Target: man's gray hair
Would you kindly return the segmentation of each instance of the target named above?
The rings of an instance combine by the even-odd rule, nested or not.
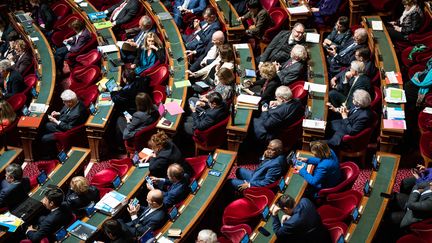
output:
[[[5,59],[1,61],[0,62],[0,70],[3,71],[4,71],[11,68],[12,65],[10,61],[6,59]]]
[[[357,89],[353,94],[353,101],[355,101],[358,105],[361,108],[365,108],[369,106],[370,106],[371,101],[371,97],[369,93],[366,91],[362,89]]]
[[[22,179],[23,173],[21,166],[15,163],[11,163],[6,169],[6,174],[14,178],[14,181],[18,181]]]
[[[351,69],[352,69],[358,73],[359,74],[363,74],[365,70],[365,66],[363,62],[362,61],[358,61],[356,60],[351,62]]]
[[[307,57],[307,52],[305,47],[301,45],[297,44],[292,48],[291,53],[291,58],[295,59],[296,61],[300,61],[300,60],[304,61]]]
[[[297,27],[297,26],[301,26],[304,30],[305,28],[305,27],[302,23],[298,22],[296,22],[293,27],[293,29]]]
[[[197,240],[206,243],[217,243],[217,237],[216,232],[215,234],[212,230],[206,229],[202,229],[198,234]]]
[[[360,39],[358,42],[360,44],[365,43],[367,40],[368,34],[365,28],[359,28],[355,30],[355,34],[358,34]]]
[[[143,25],[152,25],[153,23],[153,22],[149,16],[147,15],[145,15],[141,17],[141,22],[142,20]]]
[[[275,94],[275,96],[281,98],[285,100],[290,100],[292,97],[292,93],[291,89],[287,86],[280,86],[276,89]]]
[[[65,90],[64,90],[61,95],[61,99],[64,101],[68,101],[77,100],[77,96],[75,92],[69,89]]]

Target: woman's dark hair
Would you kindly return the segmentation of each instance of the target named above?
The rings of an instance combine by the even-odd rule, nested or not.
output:
[[[49,200],[47,201],[53,202],[56,207],[60,206],[63,201],[64,197],[64,194],[62,190],[58,187],[54,187],[54,188],[49,189],[45,192],[44,196]]]
[[[153,105],[151,97],[146,93],[142,92],[141,92],[137,94],[135,100],[137,111],[141,111],[149,113],[153,110]]]
[[[222,61],[225,62],[233,62],[235,57],[234,54],[234,52],[230,44],[223,44],[219,49],[220,56]]]
[[[122,76],[125,81],[129,83],[130,82],[134,82],[136,79],[136,75],[134,71],[134,69],[128,68],[124,70]]]
[[[276,203],[276,205],[282,209],[285,208],[291,209],[294,208],[295,204],[295,199],[288,195],[283,195],[279,197]]]
[[[364,47],[359,49],[358,48],[357,52],[359,56],[363,58],[363,61],[368,60],[370,60],[371,53],[369,49],[370,48]]]
[[[348,28],[349,30],[349,20],[347,16],[342,16],[338,18],[339,25],[340,24],[343,28],[345,32]]]
[[[10,41],[15,41],[19,39],[20,39],[20,37],[18,33],[14,30],[10,32],[7,36],[7,40]]]
[[[120,238],[123,234],[123,231],[121,225],[118,221],[113,219],[108,219],[110,220],[105,221],[103,225],[103,229],[106,235],[112,235],[114,239]]]
[[[213,92],[209,94],[208,94],[207,98],[208,98],[209,103],[214,103],[218,106],[222,104],[223,100],[221,95],[220,93],[215,91],[216,92]]]
[[[253,9],[261,9],[262,7],[262,6],[259,0],[249,0],[247,4],[247,7]]]

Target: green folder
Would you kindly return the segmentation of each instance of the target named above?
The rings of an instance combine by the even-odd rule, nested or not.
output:
[[[402,99],[403,92],[401,91],[403,90],[396,90],[392,89],[391,91],[390,89],[390,97],[394,99]]]

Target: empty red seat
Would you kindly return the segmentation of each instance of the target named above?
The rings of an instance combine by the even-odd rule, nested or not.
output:
[[[218,238],[219,242],[234,242],[232,243],[240,242],[242,238],[243,238],[245,234],[251,235],[252,231],[251,227],[249,225],[245,224],[241,224],[237,225],[233,225],[235,226],[227,225],[223,225],[220,230],[223,236]]]
[[[53,11],[57,18],[57,21],[66,17],[70,14],[71,10],[71,8],[69,4],[62,0],[54,2],[51,6],[50,5],[52,11]]]
[[[112,188],[112,183],[118,174],[118,173],[117,169],[110,167],[107,168],[102,170],[96,173],[92,178],[90,182],[90,184],[95,186],[99,188]]]
[[[27,99],[26,95],[22,94],[23,93],[19,93],[17,94],[16,94],[7,99],[7,102],[11,105],[13,110],[17,113],[23,108],[25,104]]]
[[[24,81],[27,87],[26,88],[22,93],[22,94],[27,95],[33,87],[35,87],[37,83],[38,79],[38,77],[36,75],[32,74],[25,76]]]
[[[336,222],[338,223],[334,223],[327,225],[325,225],[329,232],[333,243],[337,243],[340,236],[345,235],[346,232],[348,227],[347,226],[345,223],[341,222]]]
[[[93,49],[95,50],[92,50],[87,53],[82,54],[76,57],[76,61],[79,65],[86,66],[95,65],[99,66],[101,59],[102,55],[97,49]]]
[[[93,85],[85,89],[80,89],[76,91],[77,96],[79,99],[79,100],[83,102],[84,106],[89,107],[93,102],[93,105],[96,101],[98,97],[99,93],[98,87],[97,85]]]
[[[153,72],[147,73],[144,77],[149,77],[150,79],[150,86],[153,87],[160,85],[165,85],[167,80],[168,80],[169,74],[169,72],[168,65],[164,64],[160,65],[158,65],[158,66]],[[141,77],[143,77],[143,73],[142,75],[141,73]]]
[[[427,169],[429,162],[431,162],[432,160],[432,131],[429,131],[422,133],[420,139],[420,152],[424,160],[424,162]]]
[[[55,132],[54,135],[54,139],[56,142],[57,149],[60,151],[63,150],[68,150],[73,146],[88,147],[88,140],[85,138],[87,137],[85,124],[83,124],[75,127],[66,131],[60,132]]]
[[[292,93],[292,97],[298,99],[305,105],[306,105],[308,92],[307,90],[304,90],[304,81],[297,81],[289,85],[289,89],[290,88]]]
[[[58,21],[54,24],[53,29],[55,30],[59,30],[70,29],[69,25],[74,21],[77,20],[83,20],[81,16],[78,14],[71,14],[60,21]]]
[[[81,71],[72,71],[70,75],[71,85],[70,83],[69,89],[76,91],[80,89],[84,89],[94,84],[100,79],[101,71],[99,67],[94,65],[92,65]]]
[[[360,202],[362,197],[361,193],[355,190],[350,190],[341,193],[337,193],[331,194],[327,197],[325,205],[321,206],[317,209],[318,213],[319,213],[324,224],[335,223],[347,220],[351,213],[354,208],[358,206]]]
[[[166,99],[166,87],[161,85],[155,85],[157,86],[153,87],[153,93],[152,91],[153,100],[154,104],[159,105],[160,103],[164,103]]]
[[[270,12],[273,9],[277,6],[279,5],[279,1],[277,0],[260,0],[260,2],[263,8]]]
[[[424,112],[420,112],[418,118],[418,126],[421,133],[427,132],[428,131],[432,131],[432,114],[429,114]]]
[[[270,16],[273,21],[274,25],[266,30],[263,35],[262,42],[267,44],[270,43],[273,38],[284,28],[286,24],[288,19],[288,15],[285,9],[274,7],[276,8],[272,8],[268,11]],[[261,1],[269,4],[272,4],[271,1]],[[278,4],[278,1],[274,1],[272,2],[277,2]]]
[[[114,159],[109,161],[110,166],[114,168],[118,171],[118,175],[121,177],[123,177],[129,170],[132,166],[132,162],[130,158],[124,158],[122,159]]]
[[[194,172],[194,175],[192,179],[196,179],[200,178],[202,174],[206,168],[206,164],[207,156],[205,155],[201,155],[203,156],[200,156],[188,158],[185,159],[185,162],[189,164],[192,168]]]

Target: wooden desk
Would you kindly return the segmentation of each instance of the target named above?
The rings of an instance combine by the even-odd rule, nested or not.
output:
[[[208,172],[212,169],[206,168],[201,178],[202,182],[201,187],[195,195],[191,194],[188,196],[183,204],[179,209],[179,211],[184,207],[180,215],[175,222],[168,221],[161,230],[157,238],[161,236],[168,237],[167,233],[169,229],[173,228],[182,230],[181,237],[178,241],[183,241],[188,238],[188,234],[195,228],[216,197],[221,190],[224,183],[228,176],[232,166],[236,158],[237,153],[230,151],[217,149],[214,153],[217,153],[216,162],[213,169],[221,172],[221,176],[219,177],[208,175]]]
[[[361,204],[363,211],[361,212],[361,216],[357,224],[351,223],[345,237],[346,242],[358,243],[371,242],[378,228],[388,203],[389,199],[380,196],[381,192],[384,192],[390,194],[392,190],[396,176],[400,159],[400,155],[391,154],[382,152],[377,152],[377,159],[379,155],[380,166],[378,171],[372,171],[371,180],[373,180],[372,190],[369,197],[363,197]]]
[[[295,199],[296,205],[300,200],[308,184],[303,178],[303,177],[298,174],[294,173],[294,168],[291,167],[287,174],[284,178],[289,180],[286,188],[284,192],[278,192],[276,195],[274,200],[272,204],[274,204],[281,195],[289,195]],[[276,242],[276,236],[273,230],[273,221],[271,217],[266,221],[262,220],[254,230],[250,238],[252,242],[260,242],[264,243],[271,242]],[[297,156],[307,157],[305,158],[313,157],[311,153],[307,151],[299,151]],[[272,234],[269,236],[265,236],[257,230],[260,227],[266,228],[265,229]],[[279,213],[279,217],[281,217],[282,213]]]
[[[157,14],[164,13],[170,13],[160,1],[155,1],[150,3],[144,1],[144,6],[148,13],[152,13],[158,27],[165,40],[165,45],[169,53],[169,58],[168,58],[171,71],[169,82],[169,86],[172,94],[166,99],[173,98],[182,100],[182,108],[185,107],[187,91],[187,87],[183,87],[177,88],[174,83],[189,79],[186,72],[188,69],[188,63],[184,60],[188,60],[185,54],[186,50],[183,43],[182,37],[173,19],[164,20],[160,20]],[[176,133],[181,120],[182,114],[175,115],[173,116],[168,113],[163,116],[173,124],[169,127],[163,126],[160,122],[157,126],[158,129],[162,129],[168,134],[172,136]]]
[[[299,22],[305,24],[310,17],[312,16],[312,12],[311,12],[309,7],[306,1],[299,1],[308,7],[309,8],[309,12],[304,14],[292,14],[286,9],[289,7],[286,0],[279,0],[280,4],[281,7],[287,12],[288,16],[288,25],[289,29],[292,29],[294,27],[295,23]]]
[[[326,93],[322,93],[314,92],[313,94],[309,94],[308,103],[307,103],[310,113],[308,119],[317,120],[327,121],[327,117],[328,109],[326,104],[328,100],[328,92],[329,88],[328,81],[328,75],[326,64],[326,60],[322,45],[314,43],[307,43],[307,47],[308,53],[310,58],[308,62],[309,73],[308,82],[316,83],[318,84],[327,85],[327,89]],[[303,128],[303,150],[309,150],[309,144],[311,141],[320,140],[324,138],[325,132],[324,130],[307,128]]]
[[[90,148],[91,150],[91,162],[99,162],[101,154],[101,144],[105,135],[106,129],[107,131],[109,121],[112,115],[113,109],[113,104],[108,106],[99,106],[96,115],[90,115],[85,125]],[[96,31],[93,25],[89,20],[87,16],[89,13],[98,12],[98,10],[91,4],[87,0],[88,6],[86,7],[80,7],[72,0],[67,0],[73,11],[81,15],[86,22],[91,31],[98,34],[99,39],[104,39],[107,43],[105,44],[116,44],[116,37],[110,28],[98,30]],[[114,78],[120,84],[122,70],[121,66],[117,67],[107,60],[104,60],[103,65],[107,72],[106,77],[109,78]],[[116,52],[108,53],[106,58],[113,59],[120,59],[120,51]]]
[[[234,151],[238,151],[240,145],[247,136],[249,127],[251,122],[252,116],[253,111],[246,109],[236,109],[234,124],[232,124],[232,118],[227,125],[227,131],[228,149]],[[238,48],[234,45],[238,55],[237,56],[240,60],[240,68],[244,74],[244,69],[250,69],[255,70],[255,62],[252,48],[249,43],[248,46],[250,48]],[[245,77],[240,77],[240,84],[246,79],[252,79]],[[251,62],[246,60],[251,57]]]
[[[385,81],[385,72],[393,71],[400,72],[398,60],[391,40],[385,27],[383,31],[375,31],[370,28],[372,20],[378,21],[382,21],[380,16],[363,16],[363,26],[367,29],[369,38],[373,43],[369,43],[375,52],[377,68],[379,68],[381,77],[381,90],[383,90],[387,87],[391,87],[403,89],[403,85],[393,84],[387,85]],[[394,146],[398,144],[404,133],[404,130],[396,129],[384,129],[382,119],[383,121],[384,116],[382,116],[380,124],[381,131],[380,134],[380,151],[390,152]],[[384,98],[384,94],[383,93],[382,105],[389,107],[398,107],[404,110],[404,104],[395,104],[387,103]]]
[[[0,175],[5,170],[8,165],[15,162],[20,164],[21,163],[16,160],[18,160],[22,161],[21,154],[23,150],[23,149],[15,147],[9,146],[8,145],[8,149],[6,152],[3,148],[0,152]]]
[[[223,27],[226,31],[227,41],[230,43],[236,42],[240,42],[242,38],[245,34],[245,28],[242,22],[237,20],[240,17],[230,2],[226,0],[210,0],[209,2],[213,8],[217,9],[218,18]]]
[[[37,72],[40,80],[37,82],[36,89],[39,93],[38,97],[31,102],[50,105],[54,89],[56,77],[56,69],[54,57],[49,43],[39,27],[34,24],[28,26],[19,24],[14,18],[12,14],[9,14],[10,21],[13,25],[15,30],[19,32],[28,43],[34,43],[30,46],[35,57],[38,57]],[[36,139],[39,128],[39,126],[30,128],[28,127],[18,127],[23,147],[25,161],[34,161],[33,157],[32,144]],[[30,116],[37,116],[43,118],[45,117],[45,113],[40,114],[34,113]],[[30,38],[38,38],[38,41],[32,42]]]

